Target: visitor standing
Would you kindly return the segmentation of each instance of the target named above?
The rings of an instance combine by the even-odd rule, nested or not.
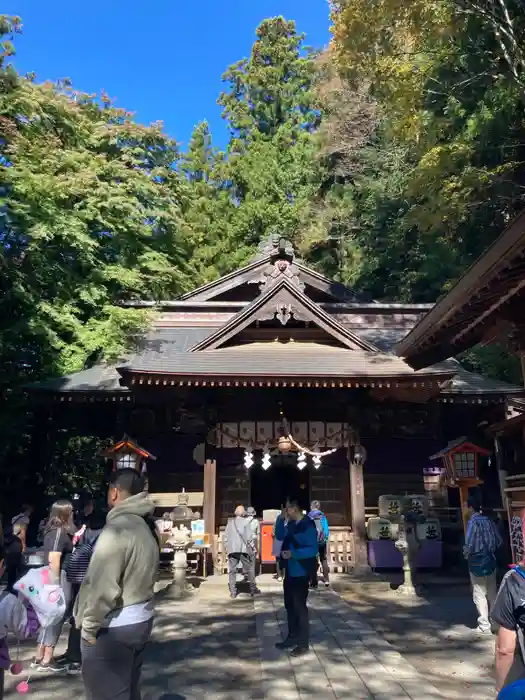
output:
[[[467,527],[464,552],[468,564],[473,593],[473,600],[478,612],[478,632],[485,634],[491,634],[489,614],[497,594],[497,584],[496,577],[497,571],[496,551],[503,542],[493,520],[482,513],[480,494],[476,492],[468,496],[468,506],[474,511]]]
[[[497,624],[499,628],[496,644],[496,684],[498,693],[505,688],[525,679],[525,647],[524,643],[525,623],[525,608],[523,602],[525,598],[525,568],[523,563],[507,573],[503,579],[491,613],[492,621]],[[509,698],[514,696],[509,691]],[[505,697],[504,691],[500,697]],[[525,697],[517,695],[514,697]]]
[[[31,504],[23,504],[22,511],[11,520],[11,525],[12,533],[19,538],[22,544],[22,551],[24,552],[27,547],[27,532],[34,509]]]
[[[237,597],[237,589],[236,582],[237,570],[240,563],[244,574],[248,580],[251,595],[258,593],[255,581],[254,572],[255,545],[253,532],[249,522],[246,518],[245,508],[241,505],[235,509],[234,517],[229,519],[226,528],[224,536],[224,542],[226,551],[228,558],[228,578],[230,597],[233,599]]]
[[[67,564],[67,558],[73,550],[72,538],[74,533],[73,508],[71,502],[64,500],[59,500],[52,505],[49,518],[46,526],[43,545],[45,561],[49,564],[51,582],[62,586],[67,605],[70,600],[70,589],[65,576],[65,571]],[[56,672],[63,670],[56,662],[54,658],[54,650],[61,634],[64,620],[63,619],[56,623],[42,629],[39,636],[39,645],[33,665],[44,671]]]
[[[78,672],[81,667],[81,631],[76,627],[73,612],[74,607],[81,585],[85,578],[96,544],[105,524],[106,513],[95,509],[85,520],[81,528],[73,537],[74,550],[69,558],[66,570],[66,577],[71,586],[71,600],[69,608],[70,627],[66,652],[60,657],[56,658],[57,663],[61,664],[70,672]]]
[[[309,624],[307,602],[310,581],[314,568],[317,564],[318,547],[317,542],[317,531],[313,521],[308,516],[304,516],[297,503],[293,502],[287,506],[287,513],[289,520],[286,537],[284,538],[281,555],[285,565],[284,590],[284,601],[287,614],[288,628],[288,637],[275,645],[280,649],[292,648],[291,656],[301,656],[308,652],[309,642]]]
[[[144,490],[145,479],[133,468],[116,470],[112,476],[108,492],[109,513],[104,527],[98,539],[76,601],[74,613],[76,627],[81,630],[82,674],[88,700],[140,700],[140,679],[145,650],[152,632],[154,613],[153,595],[159,567],[159,544],[153,520],[154,503]]]
[[[254,578],[256,578],[256,566],[257,560],[260,555],[260,524],[258,519],[254,508],[250,506],[246,510],[246,518],[249,524],[253,537],[254,547],[253,568],[254,574]]]
[[[318,556],[321,566],[323,574],[323,579],[325,587],[329,587],[329,569],[327,557],[327,549],[329,538],[329,527],[327,518],[321,509],[321,504],[317,499],[311,502],[311,509],[308,516],[314,523],[317,532]],[[311,584],[312,588],[317,589],[318,587],[317,564],[312,576]]]
[[[12,518],[4,536],[5,558],[5,564],[7,575],[7,589],[12,593],[14,584],[22,574],[23,564],[24,559],[23,555],[27,547],[27,531],[33,511],[33,506],[29,504],[24,504],[21,512]]]

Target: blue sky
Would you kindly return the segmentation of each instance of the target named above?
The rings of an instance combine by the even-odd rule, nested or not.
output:
[[[266,17],[281,15],[296,21],[299,30],[307,34],[307,44],[318,47],[326,45],[329,39],[329,10],[327,0],[161,0],[147,2],[135,0],[52,0],[48,3],[36,0],[6,0],[1,13],[21,16],[24,24],[23,35],[17,39],[15,64],[21,72],[35,71],[39,80],[70,77],[75,88],[88,92],[99,92],[102,88],[122,107],[135,112],[137,120],[146,123],[162,119],[168,133],[182,143],[187,141],[194,125],[203,119],[209,120],[217,146],[224,146],[227,136],[216,101],[221,88],[221,76],[227,66],[249,54],[257,25]]]

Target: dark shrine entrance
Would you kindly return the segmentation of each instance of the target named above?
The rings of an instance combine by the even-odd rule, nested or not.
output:
[[[250,492],[251,504],[255,509],[260,518],[264,510],[273,509],[278,509],[288,500],[296,500],[302,509],[308,512],[310,503],[310,477],[308,467],[300,471],[297,466],[297,457],[293,454],[272,456],[272,465],[265,471],[260,464],[255,464],[250,470]]]

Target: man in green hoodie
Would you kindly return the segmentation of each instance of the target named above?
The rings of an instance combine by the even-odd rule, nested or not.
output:
[[[109,487],[108,496],[109,511],[104,529],[99,537],[77,599],[74,612],[75,622],[82,635],[82,674],[88,700],[140,700],[140,676],[145,648],[151,634],[154,613],[153,598],[159,563],[159,546],[152,518],[154,504],[144,490],[144,479],[134,468],[114,471]]]

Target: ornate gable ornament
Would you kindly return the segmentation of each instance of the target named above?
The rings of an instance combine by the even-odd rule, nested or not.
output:
[[[377,348],[347,329],[303,293],[301,289],[289,277],[281,276],[268,287],[264,289],[263,293],[250,304],[232,318],[221,328],[191,348],[190,352],[218,349],[237,335],[249,325],[259,322],[276,320],[284,326],[291,320],[312,323],[319,327],[344,347],[372,352],[378,352]]]
[[[293,246],[288,240],[278,234],[272,234],[267,241],[260,245],[259,249],[261,257],[265,257],[270,256],[270,262],[262,271],[260,276],[253,281],[258,283],[261,292],[265,291],[274,284],[283,278],[287,279],[304,292],[305,284],[300,280],[298,267],[293,262],[295,254]]]

